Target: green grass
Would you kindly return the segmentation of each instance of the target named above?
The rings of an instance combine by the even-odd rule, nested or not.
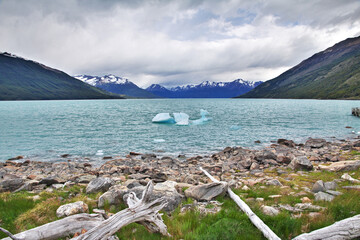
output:
[[[8,230],[13,233],[16,232],[15,220],[23,213],[31,209],[35,206],[35,202],[29,198],[30,194],[22,192],[13,194],[5,193],[0,194],[0,226]],[[8,236],[0,232],[0,238],[6,237]]]

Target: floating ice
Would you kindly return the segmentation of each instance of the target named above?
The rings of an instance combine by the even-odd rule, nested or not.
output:
[[[98,150],[95,155],[100,156],[104,155],[104,154],[103,150]]]
[[[196,125],[203,124],[206,122],[212,120],[206,116],[209,114],[207,110],[201,109],[200,112],[201,118],[196,120],[190,121],[189,120],[189,115],[185,113],[179,112],[181,113],[173,113],[174,117],[171,117],[169,113],[158,113],[152,120],[152,122],[157,123],[163,123],[172,124],[176,123],[176,125],[187,125],[191,124]]]
[[[153,141],[157,143],[161,143],[166,141],[163,139],[154,139]]]
[[[232,125],[231,127],[230,125],[230,130],[237,130],[241,129],[241,127],[237,125]]]
[[[201,118],[196,120],[194,120],[193,119],[192,124],[196,125],[203,124],[208,121],[211,120],[211,119],[206,116],[209,114],[208,111],[207,111],[203,109],[201,109],[200,112]]]
[[[173,113],[175,119],[176,125],[189,125],[189,115],[185,114],[187,113],[183,113],[179,112],[181,113]]]
[[[175,123],[175,121],[173,117],[171,117],[169,113],[160,113],[156,115],[152,120],[152,122],[157,123]]]

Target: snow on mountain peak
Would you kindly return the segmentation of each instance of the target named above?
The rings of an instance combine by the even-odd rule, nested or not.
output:
[[[111,83],[112,84],[126,84],[131,82],[126,78],[118,77],[112,74],[108,74],[101,77],[95,76],[83,75],[79,75],[73,76],[76,78],[80,80],[93,86],[98,85]]]

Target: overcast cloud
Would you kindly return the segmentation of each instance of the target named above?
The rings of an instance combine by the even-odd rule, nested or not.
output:
[[[218,81],[231,81],[238,78],[249,80],[269,80],[314,54],[344,39],[360,35],[360,0],[302,0],[297,1],[283,0],[264,1],[246,0],[229,0],[225,1],[215,0],[181,0],[177,1],[159,0],[131,0],[127,1],[103,0],[0,0],[0,51],[6,51],[41,62],[47,65],[64,71],[72,75],[78,74],[103,75],[110,73],[128,78],[140,86],[145,87],[152,83],[159,83],[169,86],[200,82],[205,80]]]

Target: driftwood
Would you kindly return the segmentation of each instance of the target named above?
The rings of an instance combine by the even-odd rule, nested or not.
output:
[[[97,226],[91,229],[87,232],[73,239],[76,240],[104,240],[108,239],[118,231],[122,227],[134,222],[140,222],[145,226],[151,231],[157,231],[164,235],[169,236],[171,235],[167,232],[167,228],[158,212],[165,207],[167,203],[166,199],[162,197],[150,202],[150,196],[152,192],[154,187],[152,181],[150,181],[147,186],[142,195],[142,200],[137,199],[135,194],[131,193],[128,200],[129,208],[123,210],[117,213]]]
[[[322,228],[309,233],[305,233],[298,236],[293,239],[294,240],[319,240],[323,239],[332,240],[345,240],[352,239],[360,237],[360,215],[356,215],[356,216],[339,221],[327,227]]]
[[[23,232],[14,235],[17,239],[28,240],[51,239],[57,239],[65,237],[70,235],[74,235],[77,232],[81,231],[81,229],[89,229],[93,228],[101,223],[105,219],[101,215],[97,214],[89,214],[84,213],[80,214],[74,215],[52,222],[46,224]],[[10,240],[11,238],[9,237],[2,240]]]
[[[141,200],[138,199],[134,193],[130,193],[127,201],[129,208],[123,210],[105,220],[101,214],[79,214],[67,217],[63,219],[46,224],[33,229],[28,230],[15,235],[16,239],[27,240],[38,240],[45,239],[47,240],[56,239],[72,235],[84,229],[88,230],[87,232],[77,237],[73,238],[75,240],[105,240],[114,239],[113,236],[119,229],[133,222],[137,222],[145,226],[150,232],[159,232],[166,236],[172,236],[167,232],[167,228],[162,220],[161,216],[158,212],[166,206],[167,202],[165,198],[159,198],[153,201],[150,201],[150,196],[154,187],[152,181],[150,181],[143,192]],[[10,240],[10,238],[5,238],[6,240]]]
[[[254,225],[260,230],[267,239],[272,240],[282,240],[253,212],[245,202],[241,200],[239,196],[234,193],[229,187],[227,191],[229,195],[236,203],[241,209],[242,211],[246,213],[246,214]],[[200,171],[201,169],[205,174],[207,176],[214,182],[219,182],[219,181],[210,175],[207,171],[200,167]]]

